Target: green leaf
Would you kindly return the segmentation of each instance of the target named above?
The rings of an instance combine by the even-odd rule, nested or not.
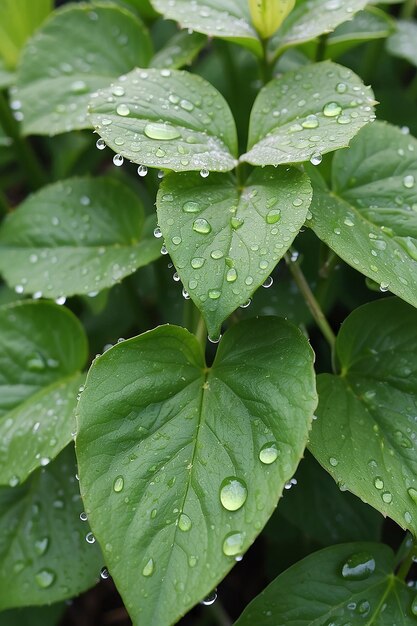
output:
[[[92,586],[97,580],[102,563],[102,556],[97,546],[88,544],[85,540],[86,530],[78,517],[83,509],[75,476],[76,468],[72,446],[66,448],[57,459],[46,468],[39,469],[22,486],[13,488],[0,487],[0,610],[15,607],[46,604],[73,597]]]
[[[82,494],[94,533],[105,551],[106,562],[134,623],[150,626],[167,626],[173,623],[216,585],[252,543],[275,508],[285,483],[293,474],[302,455],[316,402],[312,351],[300,331],[282,319],[270,317],[241,323],[228,330],[219,346],[212,369],[205,366],[202,351],[195,337],[180,327],[164,326],[117,345],[95,360],[90,370],[79,405],[77,449]]]
[[[4,63],[0,59],[0,89],[4,89],[8,87],[14,83],[15,79],[15,73],[7,69]]]
[[[311,200],[311,189],[308,177],[295,169],[281,168],[277,170],[271,168],[263,169],[257,168],[241,189],[229,175],[217,174],[203,180],[199,175],[179,174],[166,176],[157,195],[158,221],[165,239],[165,244],[186,290],[203,314],[210,336],[214,338],[219,335],[222,322],[240,305],[244,304],[253,293],[265,280],[288,249],[304,222]]]
[[[82,380],[79,373],[85,363],[87,355],[87,343],[82,327],[71,312],[54,304],[41,302],[22,302],[0,307],[0,344],[2,357],[0,363],[0,484],[14,485],[25,479],[30,472],[54,458],[71,439],[71,433],[74,429],[73,413],[76,403],[77,390]]]
[[[165,44],[163,48],[156,53],[152,59],[150,65],[156,68],[165,68],[178,69],[191,63],[206,44],[207,38],[203,35],[197,32],[190,33],[184,30],[177,33]]]
[[[87,107],[93,92],[108,85],[112,80],[136,66],[147,66],[152,54],[152,48],[148,32],[140,21],[130,10],[109,4],[91,4],[82,3],[67,6],[55,12],[24,48],[18,74],[16,99],[21,102],[24,117],[22,125],[25,134],[55,134],[91,127],[87,114]]]
[[[322,155],[346,146],[362,126],[374,119],[373,107],[375,103],[371,89],[364,86],[361,80],[351,70],[339,65],[326,61],[299,68],[271,81],[259,92],[253,107],[250,120],[248,151],[240,159],[255,165],[274,165],[307,161],[315,157],[319,161]]]
[[[415,597],[415,591],[394,575],[394,556],[392,550],[386,545],[374,543],[350,543],[327,548],[311,555],[297,563],[277,578],[258,596],[253,600],[236,622],[235,626],[274,626],[281,624],[288,626],[304,626],[316,624],[331,626],[338,624],[376,624],[380,626],[392,626],[397,623],[406,626],[414,626],[416,618],[411,608]]]
[[[185,71],[164,69],[136,69],[113,85],[112,89],[102,90],[90,104],[90,118],[97,132],[112,149],[135,163],[178,171],[202,170],[227,171],[236,166],[237,140],[235,123],[227,103],[218,91],[201,77]],[[120,94],[113,98],[112,93]]]
[[[359,271],[380,284],[383,291],[389,290],[417,307],[417,292],[415,286],[417,261],[417,139],[403,133],[397,128],[381,122],[377,122],[363,130],[353,141],[349,150],[339,152],[334,156],[332,178],[332,190],[314,186],[313,201],[311,207],[312,219],[307,222],[321,239],[345,261]]]
[[[144,218],[143,206],[138,198],[128,187],[117,181],[109,178],[74,178],[49,185],[30,197],[4,221],[0,228],[0,271],[11,286],[40,297],[57,298],[79,294],[95,293],[113,285],[158,257],[160,247],[154,238],[143,234]]]
[[[396,32],[387,40],[387,50],[394,56],[402,58],[406,60],[413,65],[417,67],[417,22],[415,21],[398,20],[396,23]]]
[[[387,13],[375,7],[369,6],[364,10],[358,12],[351,21],[343,22],[328,38],[326,44],[326,58],[334,58],[341,55],[351,48],[361,43],[377,39],[388,37],[394,29],[394,22]]]
[[[277,32],[270,40],[268,44],[268,51],[271,57],[275,58],[284,50],[289,47],[296,46],[304,42],[310,41],[321,35],[334,31],[337,26],[353,18],[355,12],[365,8],[368,0],[351,0],[347,2],[343,0],[298,0],[294,9]]]
[[[7,69],[11,70],[15,69],[18,62],[21,49],[34,30],[42,23],[51,10],[53,5],[52,0],[16,0],[1,0],[1,7],[0,36],[0,56],[3,60]]]
[[[182,28],[191,30],[211,36],[229,40],[246,47],[253,51],[258,56],[262,56],[262,46],[258,35],[251,21],[249,7],[247,0],[195,0],[191,3],[187,0],[153,0],[153,6],[166,18],[174,20],[180,24]]]
[[[336,350],[341,366],[341,376],[323,374],[318,377],[319,398],[318,417],[311,434],[310,448],[315,457],[344,489],[348,489],[385,515],[395,520],[399,525],[417,533],[417,460],[416,445],[417,431],[415,417],[417,413],[417,311],[400,300],[389,298],[368,304],[355,310],[343,324],[336,342]]]
[[[56,626],[61,619],[66,607],[64,603],[58,603],[50,606],[38,607],[32,607],[20,609],[14,609],[0,613],[0,617],[2,626]]]

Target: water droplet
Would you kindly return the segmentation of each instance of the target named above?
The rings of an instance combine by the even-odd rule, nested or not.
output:
[[[176,236],[172,237],[172,243],[175,245],[179,245],[182,241],[182,240],[180,236]]]
[[[193,201],[188,201],[183,204],[182,209],[184,212],[189,213],[197,213],[200,211],[200,207],[198,203]]]
[[[209,223],[206,219],[202,218],[196,218],[198,219],[194,220],[193,226],[193,230],[198,233],[203,234],[207,234],[211,232],[211,227]]]
[[[231,226],[234,230],[238,230],[244,224],[244,220],[245,219],[234,216],[230,219]]]
[[[376,565],[373,556],[365,552],[361,552],[353,555],[347,559],[342,568],[342,577],[348,580],[363,580],[368,578],[375,570]]]
[[[332,457],[330,457],[329,460],[329,462],[332,467],[336,467],[338,464],[338,460],[336,458]]]
[[[200,170],[200,176],[203,178],[207,178],[209,175],[209,170],[208,170],[204,168]]]
[[[217,289],[213,289],[208,291],[208,295],[210,299],[215,300],[219,299],[221,296],[221,291]]]
[[[310,159],[310,163],[315,166],[317,166],[321,164],[323,158],[321,154],[322,153],[316,152],[314,153],[313,153]]]
[[[114,481],[113,486],[113,490],[117,493],[121,492],[123,490],[124,486],[124,480],[122,476],[118,476]]]
[[[129,108],[126,104],[122,103],[116,107],[116,111],[119,116],[127,116],[130,114],[130,110]]]
[[[112,87],[112,91],[113,95],[120,97],[124,95],[125,93],[125,92],[124,88],[120,85],[116,85]]]
[[[66,297],[65,296],[61,296],[55,299],[55,303],[59,305],[64,305],[66,301]]]
[[[354,224],[353,220],[348,217],[346,217],[344,221],[344,224],[350,227],[353,227],[354,225]]]
[[[244,541],[245,535],[241,532],[235,531],[228,534],[225,538],[223,542],[223,553],[227,556],[237,556],[242,552],[243,548]]]
[[[272,276],[270,276],[266,278],[262,285],[262,287],[266,289],[270,288],[273,284],[273,280]],[[263,267],[262,269],[264,269]]]
[[[96,148],[100,150],[104,150],[106,148],[106,144],[104,140],[105,139],[99,138],[96,142]]]
[[[161,227],[156,227],[153,232],[155,238],[161,238],[162,236],[162,232],[160,228]]]
[[[413,600],[411,606],[411,613],[415,616],[417,616],[417,595]]]
[[[35,580],[39,587],[45,589],[51,587],[54,582],[56,578],[56,574],[52,570],[48,569],[44,569],[40,571],[35,575]]]
[[[276,461],[278,457],[279,453],[277,446],[275,442],[269,442],[264,444],[261,449],[259,453],[259,457],[260,461],[264,464],[269,465]]]
[[[38,555],[41,556],[46,552],[49,545],[49,537],[45,537],[36,541],[35,542],[35,550]]]
[[[415,186],[415,180],[413,175],[406,175],[403,180],[403,184],[405,188],[410,189]]]
[[[302,127],[308,129],[313,129],[318,127],[319,125],[319,121],[316,115],[312,114],[313,115],[308,115],[306,119],[302,123]]]
[[[184,99],[183,98],[180,102],[180,106],[182,109],[187,111],[190,112],[194,109],[194,104],[188,100]]]
[[[228,477],[223,480],[220,489],[220,500],[224,508],[230,511],[236,511],[243,506],[247,498],[247,488],[244,482],[235,477]]]
[[[344,83],[338,83],[336,87],[336,91],[340,94],[346,93],[347,89],[347,85]]]
[[[240,305],[240,308],[244,309],[249,307],[252,301],[250,298],[249,299]]]
[[[266,222],[269,224],[274,224],[280,221],[281,217],[281,211],[278,209],[272,209],[267,213],[266,218]]]
[[[85,538],[87,543],[92,544],[96,543],[95,542],[95,538],[92,532],[90,532],[92,531],[88,532]]]
[[[140,177],[144,177],[147,175],[148,171],[148,170],[147,166],[143,165],[139,165],[137,169],[137,172]]]
[[[100,572],[100,575],[101,579],[105,580],[109,578],[109,572],[107,568],[108,567],[103,567]]]
[[[178,526],[181,531],[186,532],[190,530],[192,526],[192,522],[189,516],[184,513],[181,513],[180,518],[179,516]]]
[[[222,259],[224,255],[222,251],[220,250],[213,250],[210,255],[212,259],[217,260]]]
[[[142,571],[143,576],[148,577],[152,576],[152,575],[154,572],[155,567],[154,566],[154,562],[152,558],[150,558],[145,565]]]
[[[389,283],[383,282],[381,282],[380,287],[380,291],[383,292],[387,292],[389,289]]]
[[[376,489],[381,490],[384,488],[384,483],[382,478],[380,477],[375,477],[374,481],[374,485]]]
[[[191,568],[195,567],[198,561],[197,557],[192,555],[191,555],[188,560],[188,563]]]
[[[209,606],[213,604],[216,601],[217,597],[217,589],[214,589],[211,593],[206,596],[201,602],[202,605]]]
[[[84,522],[85,521],[87,521],[88,517],[87,519],[87,514],[84,512],[82,512],[79,517],[80,517],[80,520]]]
[[[114,165],[118,167],[122,166],[124,161],[124,157],[120,154],[115,154],[113,157],[113,161]]]
[[[407,491],[408,495],[410,496],[413,501],[413,502],[417,504],[417,490],[413,488],[409,488]]]
[[[168,124],[160,123],[150,123],[145,126],[144,132],[147,137],[151,139],[163,141],[167,141],[179,138],[181,135],[179,131],[174,127]]]
[[[339,115],[342,111],[342,109],[340,105],[335,102],[331,102],[326,104],[323,108],[323,114],[327,117],[335,117]]]
[[[194,257],[191,261],[191,265],[193,269],[200,269],[204,264],[205,263],[205,259],[202,257]]]
[[[382,495],[382,499],[385,503],[389,504],[392,502],[392,498],[393,498],[391,493],[389,492],[384,492]]]

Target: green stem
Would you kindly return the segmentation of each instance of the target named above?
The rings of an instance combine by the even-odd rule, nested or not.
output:
[[[232,626],[233,623],[229,616],[222,605],[217,598],[215,603],[209,607],[210,611],[212,615],[216,620],[219,626]]]
[[[272,71],[273,63],[269,62],[267,47],[267,40],[263,38],[262,45],[263,55],[259,63],[260,72],[260,76],[261,80],[264,85],[270,81],[272,77]]]
[[[203,318],[200,314],[198,321],[195,332],[196,337],[203,349],[204,352],[206,347],[207,333],[206,326]]]
[[[285,256],[286,262],[295,281],[317,325],[320,329],[323,335],[327,341],[332,351],[332,355],[334,352],[335,342],[336,338],[322,310],[309,285],[298,263],[292,261],[288,253]]]
[[[400,580],[405,581],[411,567],[413,563],[416,552],[416,545],[414,540],[410,539],[410,535],[408,533],[404,541],[407,542],[411,542],[411,546],[406,554],[405,558],[402,561],[399,567],[397,572],[397,576]],[[401,550],[403,546],[399,549]]]
[[[316,52],[316,62],[324,61],[326,49],[327,46],[328,34],[325,34],[320,36]]]
[[[401,19],[408,19],[412,17],[413,17],[416,6],[416,0],[406,0],[403,4],[400,14]]]
[[[20,164],[25,170],[29,183],[32,189],[37,189],[43,186],[46,181],[46,176],[40,164],[32,147],[21,135],[19,125],[13,116],[3,93],[0,93],[0,124],[5,132],[13,141],[13,145],[15,152]]]

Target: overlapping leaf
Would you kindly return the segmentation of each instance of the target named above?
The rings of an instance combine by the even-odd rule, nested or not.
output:
[[[0,483],[15,485],[37,467],[48,464],[72,438],[71,432],[75,430],[74,410],[78,388],[83,380],[79,373],[86,361],[87,347],[85,335],[77,319],[67,310],[50,303],[21,302],[0,307]]]
[[[90,545],[84,540],[89,526],[79,520],[83,508],[75,475],[76,468],[73,450],[70,445],[46,468],[38,469],[21,487],[0,487],[0,610],[16,607],[47,604],[73,597],[96,583],[103,560],[97,545]]]
[[[93,362],[79,406],[77,449],[82,494],[94,533],[104,549],[106,562],[134,623],[161,626],[172,624],[215,586],[255,539],[274,509],[286,482],[292,475],[302,455],[316,402],[312,353],[306,340],[298,329],[279,318],[265,318],[241,323],[228,331],[222,339],[212,369],[205,366],[202,351],[195,337],[182,328],[171,326],[162,327],[117,345]]]
[[[308,223],[320,238],[344,260],[358,270],[380,284],[383,291],[389,290],[417,307],[416,277],[417,273],[417,140],[394,127],[380,121],[366,128],[353,140],[350,149],[336,154],[333,163],[332,190],[314,185],[313,201],[311,206],[312,218]]]
[[[348,50],[354,46],[364,42],[387,37],[393,32],[395,23],[386,12],[372,6],[368,6],[365,10],[357,12],[352,20],[343,23],[327,38],[325,54],[327,58],[335,58]]]
[[[120,79],[111,89],[103,90],[92,101],[90,107],[90,118],[97,132],[111,148],[124,157],[136,163],[179,171],[203,170],[230,171],[236,164],[237,140],[235,123],[227,103],[218,91],[201,77],[180,70],[136,69]]]
[[[129,188],[114,180],[107,178],[77,178],[58,182],[44,188],[36,194],[31,196],[3,222],[0,228],[0,271],[11,286],[23,291],[52,298],[81,294],[96,293],[119,282],[125,277],[158,257],[160,247],[153,237],[144,235],[144,212],[141,202]]]
[[[203,35],[197,32],[190,33],[184,30],[177,33],[155,54],[150,63],[151,67],[160,68],[165,68],[178,69],[191,63],[205,45],[207,38]]]
[[[342,487],[348,489],[378,510],[415,534],[417,530],[417,425],[417,311],[400,300],[390,298],[365,305],[353,312],[343,325],[337,339],[336,350],[341,366],[341,376],[323,374],[318,377],[319,405],[309,447],[317,459]]]
[[[210,336],[218,337],[222,323],[238,306],[243,304],[265,280],[288,249],[304,222],[311,199],[311,189],[307,176],[294,169],[259,169],[255,170],[243,188],[239,188],[231,177],[224,175],[211,175],[208,179],[184,174],[172,175],[164,180],[157,197],[158,221],[165,239],[165,243],[186,290],[203,314]]]
[[[112,80],[136,66],[147,66],[152,54],[152,48],[149,35],[141,22],[128,10],[111,4],[99,3],[81,3],[71,5],[56,11],[44,25],[25,46],[18,72],[16,100],[21,104],[23,116],[23,131],[27,134],[45,134],[54,135],[76,129],[87,128],[91,125],[87,116],[87,106],[93,92],[110,84]]]
[[[236,626],[274,626],[278,624],[288,626],[298,626],[310,624],[336,625],[343,624],[378,624],[378,626],[391,626],[396,623],[405,626],[414,626],[416,618],[412,607],[415,603],[415,592],[394,575],[394,556],[392,550],[383,544],[369,543],[350,543],[324,549],[311,555],[297,563],[277,578],[258,596],[253,600],[236,622]]]
[[[393,55],[405,59],[416,67],[417,65],[417,22],[415,21],[398,20],[396,23],[396,32],[391,36],[387,42],[387,50]]]
[[[373,107],[375,103],[372,92],[351,70],[327,61],[326,62],[309,65],[287,73],[267,84],[260,92],[252,109],[249,132],[248,152],[240,158],[254,165],[278,165],[284,163],[297,163],[312,159],[319,163],[323,154],[347,146],[354,135],[366,124],[374,118]]]

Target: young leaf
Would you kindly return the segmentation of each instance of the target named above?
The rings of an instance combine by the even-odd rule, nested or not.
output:
[[[51,298],[98,292],[119,282],[142,266],[158,258],[160,247],[153,237],[143,237],[144,212],[140,200],[127,186],[109,178],[76,178],[58,182],[43,188],[37,193],[31,196],[3,222],[0,228],[0,271],[11,286],[19,286],[27,292]]]
[[[0,361],[0,484],[15,485],[26,478],[29,473],[41,465],[45,465],[63,449],[71,439],[71,432],[75,429],[73,416],[78,388],[82,381],[79,373],[85,363],[87,355],[87,343],[82,327],[72,313],[54,304],[41,302],[22,302],[0,307],[0,344],[2,357]]]
[[[8,70],[14,70],[18,62],[21,49],[34,30],[43,22],[52,9],[53,5],[52,0],[16,0],[2,0],[1,5],[0,38],[0,56],[3,60]]]
[[[250,120],[248,151],[240,159],[255,165],[275,165],[301,162],[316,158],[319,163],[322,155],[348,145],[350,141],[362,126],[374,119],[373,107],[375,103],[371,89],[364,86],[361,80],[349,69],[328,61],[299,68],[271,81],[260,92],[254,103]]]
[[[115,346],[93,362],[79,405],[77,449],[82,494],[94,533],[105,551],[106,562],[134,622],[155,626],[169,626],[210,591],[249,547],[275,508],[285,483],[293,474],[302,455],[316,402],[312,351],[300,331],[282,319],[273,317],[244,322],[228,330],[221,342],[212,368],[206,368],[198,340],[181,327],[164,326]]]
[[[83,509],[75,476],[76,468],[73,448],[69,445],[48,468],[39,469],[21,486],[13,488],[0,488],[0,610],[15,607],[46,604],[66,599],[85,591],[96,582],[103,562],[101,553],[96,545],[90,545],[84,540],[88,527],[84,528],[79,516]]]
[[[336,342],[336,350],[341,366],[341,376],[323,374],[318,377],[319,405],[310,441],[310,448],[315,457],[343,488],[348,489],[385,515],[391,517],[401,526],[410,529],[415,535],[417,528],[417,455],[416,448],[417,430],[415,418],[417,411],[417,311],[398,299],[390,298],[367,304],[354,311],[343,324]]]
[[[101,90],[90,104],[90,119],[98,133],[110,147],[125,158],[143,165],[180,171],[202,170],[227,171],[236,166],[237,140],[235,123],[227,102],[215,88],[202,78],[185,71],[164,69],[135,69],[108,89]]]
[[[296,46],[304,42],[310,41],[323,34],[331,32],[342,23],[351,19],[357,11],[364,9],[368,2],[367,0],[333,0],[297,0],[295,8],[284,22],[282,26],[271,39],[268,44],[269,55],[273,58],[277,57],[284,50],[289,47]]]
[[[353,141],[349,150],[338,152],[333,160],[332,191],[315,185],[311,208],[312,219],[307,222],[321,239],[345,261],[359,271],[380,284],[382,291],[390,291],[417,307],[417,292],[415,286],[417,261],[417,140],[394,127],[382,122],[377,122],[362,130]]]
[[[387,50],[394,56],[402,58],[406,60],[413,65],[417,67],[417,22],[413,21],[399,20],[396,23],[396,32],[387,40]]]
[[[183,29],[188,29],[214,37],[230,40],[251,50],[258,56],[262,56],[262,46],[258,35],[251,21],[248,0],[199,0],[190,1],[186,0],[153,0],[154,7],[163,14],[165,18],[172,19],[179,23]]]
[[[378,624],[378,626],[392,626],[397,623],[406,626],[414,626],[416,617],[412,609],[416,593],[394,575],[394,554],[388,546],[375,543],[349,543],[330,547],[312,554],[296,564],[279,576],[258,596],[253,600],[236,622],[235,626],[274,626],[278,624],[288,626],[300,626],[317,624],[329,626],[340,624]]]
[[[51,17],[25,46],[18,72],[16,100],[21,102],[23,117],[23,133],[28,134],[46,134],[53,135],[91,126],[87,116],[87,106],[93,92],[108,85],[114,79],[137,65],[146,66],[153,54],[149,35],[142,23],[129,10],[112,5],[87,3],[69,5],[53,13]]]
[[[168,41],[164,47],[155,54],[151,61],[150,66],[163,69],[164,68],[178,69],[186,65],[191,64],[194,59],[202,49],[207,42],[207,38],[203,35],[197,32],[190,33],[184,30],[177,33]]]
[[[179,174],[168,176],[164,179],[157,197],[158,221],[165,239],[165,244],[186,289],[204,317],[210,336],[215,337],[219,335],[222,322],[240,305],[244,303],[265,280],[288,249],[304,223],[311,200],[311,188],[308,178],[296,169],[282,168],[276,170],[271,168],[263,169],[257,168],[241,189],[230,176],[219,174],[203,179],[198,175]]]
[[[275,2],[271,2],[268,0],[248,0],[252,22],[256,29],[262,39],[268,39],[277,30],[288,15],[293,9],[295,4],[295,0],[276,0]]]

